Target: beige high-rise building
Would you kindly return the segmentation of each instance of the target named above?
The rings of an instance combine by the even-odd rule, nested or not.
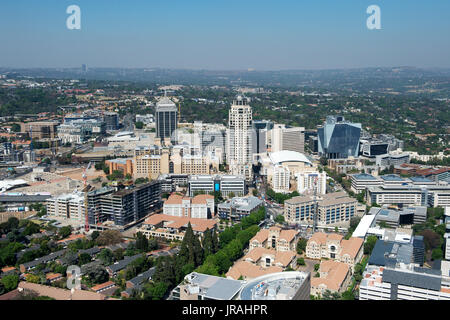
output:
[[[248,103],[248,98],[241,96],[237,96],[233,102],[230,110],[229,111],[229,120],[226,139],[227,151],[226,156],[232,175],[238,175],[245,176],[248,181],[252,178],[252,109]]]
[[[287,127],[282,124],[275,124],[274,128],[269,132],[270,140],[270,148],[272,152],[276,152],[285,150],[289,151],[293,151],[301,153],[304,153],[304,137],[305,127]]]
[[[199,155],[183,154],[182,149],[180,148],[140,148],[135,152],[134,163],[134,179],[141,178],[157,179],[160,174],[180,174],[199,175],[210,174],[219,170],[219,161],[213,161],[206,155]]]

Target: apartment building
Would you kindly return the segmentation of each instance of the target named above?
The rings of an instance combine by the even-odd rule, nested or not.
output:
[[[289,168],[282,166],[278,165],[274,167],[273,172],[271,185],[273,190],[278,193],[288,193],[290,190],[290,180],[291,176]]]
[[[318,224],[327,225],[349,221],[356,213],[358,203],[356,199],[349,197],[346,192],[339,192],[322,195],[317,198],[318,212]],[[285,201],[284,212],[284,217],[287,222],[295,224],[298,223],[313,223],[315,203],[313,196],[305,196],[295,197]]]
[[[351,281],[351,277],[352,273],[350,268],[348,264],[340,262],[329,260],[327,261],[322,261],[319,268],[318,272],[320,276],[318,277],[313,277],[311,280],[311,295],[317,296],[322,295],[328,290],[332,292],[342,293],[347,290],[347,288]]]
[[[297,264],[296,256],[296,252],[290,251],[278,251],[273,249],[258,247],[250,251],[243,257],[243,261],[246,261],[263,268],[278,267],[285,271],[287,267],[296,268]]]
[[[202,195],[198,195],[192,198],[190,197],[184,197],[180,195],[176,194],[172,194],[164,203],[163,208],[163,213],[167,215],[172,216],[194,218],[206,219],[211,218],[215,216],[215,207],[214,196],[204,194]]]
[[[182,241],[189,223],[190,224],[195,235],[196,235],[202,238],[207,230],[215,230],[217,222],[213,219],[206,219],[172,216],[163,214],[154,214],[145,220],[141,227],[136,232],[142,232],[147,238],[161,238],[169,240],[177,240]]]
[[[135,156],[133,160],[135,164],[135,169],[134,178],[146,178],[157,179],[160,174],[177,174],[200,175],[210,174],[213,171],[218,172],[219,166],[219,161],[210,155],[208,154],[203,155],[199,154],[191,154],[184,152],[179,148],[147,148],[137,148],[135,151]]]
[[[316,232],[307,242],[306,251],[306,257],[313,259],[319,259],[326,258],[348,264],[353,271],[355,265],[361,261],[363,254],[363,249],[364,239],[351,237],[349,240],[345,240],[342,235],[332,233],[328,234],[320,232]]]
[[[296,249],[299,236],[299,232],[295,230],[283,230],[278,227],[271,227],[268,229],[262,229],[250,240],[249,245],[249,252],[256,248],[269,248],[273,249],[277,251],[291,251],[296,252]]]
[[[75,193],[69,194],[65,194],[47,199],[46,203],[47,213],[48,216],[57,219],[61,219],[77,224],[83,224],[85,221],[86,210],[85,205],[85,198],[84,193]]]
[[[88,216],[90,224],[96,224],[108,221],[113,221],[116,226],[123,226],[137,221],[143,218],[150,213],[158,210],[161,206],[161,186],[159,181],[154,181],[137,186],[131,189],[126,189],[115,192],[114,189],[106,187],[101,189],[89,192],[87,196],[88,200]]]
[[[309,172],[300,172],[296,174],[297,182],[297,190],[300,194],[309,193],[313,194],[315,190],[318,195],[325,195],[326,193],[327,175],[325,171],[321,172],[315,171]]]
[[[37,122],[21,123],[21,132],[28,133],[31,139],[55,139],[57,136],[57,127],[59,123],[55,121],[43,121],[41,122]]]

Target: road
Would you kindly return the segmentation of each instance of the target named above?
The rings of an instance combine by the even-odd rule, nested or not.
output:
[[[131,114],[126,114],[123,118],[123,123],[124,131],[130,131],[130,132],[134,131],[134,116]]]

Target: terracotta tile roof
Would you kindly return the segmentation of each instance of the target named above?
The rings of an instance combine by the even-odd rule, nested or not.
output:
[[[192,200],[192,204],[205,204],[207,203],[207,199],[214,199],[214,196],[205,194],[201,194],[203,195],[198,195],[193,198]]]
[[[184,226],[187,226],[190,221],[193,230],[199,232],[203,232],[207,229],[212,229],[217,223],[215,220],[209,219],[192,218],[184,217],[179,217],[162,214],[156,214],[149,217],[144,223],[148,225],[157,225],[162,222],[166,222],[166,226],[171,228],[178,229]]]
[[[110,281],[100,284],[97,285],[92,287],[91,290],[96,291],[97,291],[101,290],[110,286],[115,286],[115,283],[111,281]]]
[[[325,244],[327,240],[327,234],[320,232],[316,232],[318,233],[314,233],[308,241],[308,245],[309,243],[310,242],[314,242],[318,244]]]
[[[320,285],[325,285],[329,290],[338,291],[342,284],[346,278],[349,271],[349,267],[347,264],[330,260],[322,261],[320,265],[319,272],[322,273],[322,272],[327,273],[327,277],[315,278],[311,278],[311,287],[317,287]]]
[[[341,241],[339,240],[343,239],[343,236],[338,234],[332,233],[330,234],[327,235],[327,236],[329,240],[336,240]]]
[[[348,254],[351,258],[355,258],[357,255],[362,246],[363,246],[364,240],[360,238],[351,237],[349,240],[345,240],[345,239],[341,241],[341,245],[342,249],[341,256],[345,255],[343,254]]]
[[[313,241],[319,244],[324,244],[328,241],[326,240],[336,240],[340,241],[343,237],[342,235],[331,233],[332,234],[328,234],[321,232],[317,232],[312,235],[312,236],[308,241],[308,243]]]
[[[280,232],[281,230],[281,228],[279,227],[273,226],[269,228],[269,230],[274,231]]]
[[[268,274],[275,273],[283,271],[281,267],[273,266],[267,268],[263,268],[246,261],[240,261],[235,263],[226,274],[227,277],[237,280],[242,276],[242,277],[250,279],[254,278]]]
[[[255,240],[256,240],[261,243],[267,240],[267,239],[269,235],[269,230],[267,229],[262,229],[249,241],[252,242]]]
[[[287,241],[288,242],[290,242],[295,238],[298,233],[298,231],[294,230],[282,230],[280,234],[280,239],[283,239]]]
[[[57,300],[105,300],[105,296],[100,293],[97,293],[84,290],[74,290],[72,295],[71,290],[64,289],[42,285],[28,282],[23,282],[23,281],[19,283],[18,288],[26,290],[31,290],[38,293],[40,297],[41,296],[47,296],[53,298]]]
[[[168,199],[163,203],[165,204],[171,205],[178,204],[182,205],[183,196],[176,194],[171,194]]]
[[[11,266],[9,267],[5,267],[1,269],[1,272],[4,273],[17,269],[15,267]]]
[[[290,263],[295,257],[296,255],[297,254],[291,251],[276,251],[276,250],[259,247],[255,248],[248,253],[244,258],[244,260],[249,260],[255,263],[261,259],[264,255],[270,255],[274,257],[274,263],[276,264],[280,264],[284,267],[287,267]]]
[[[62,277],[62,274],[58,273],[47,273],[46,275],[46,279],[51,281],[52,280]]]

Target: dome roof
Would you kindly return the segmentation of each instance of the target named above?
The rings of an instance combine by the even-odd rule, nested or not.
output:
[[[304,162],[309,164],[312,165],[311,161],[303,154],[298,152],[285,150],[281,150],[283,151],[274,152],[269,154],[269,156],[273,164],[277,164],[285,162]]]

